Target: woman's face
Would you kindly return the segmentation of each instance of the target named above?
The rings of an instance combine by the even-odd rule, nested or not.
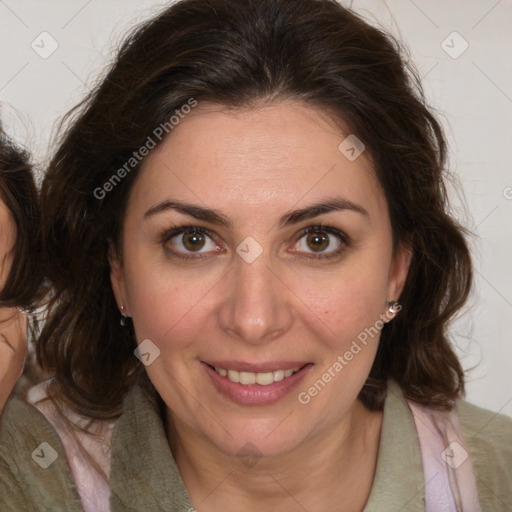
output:
[[[149,377],[167,405],[172,423],[232,456],[250,448],[265,456],[283,454],[324,434],[349,416],[374,360],[387,299],[398,299],[407,272],[408,256],[404,250],[393,256],[391,227],[385,197],[374,176],[370,160],[364,151],[358,158],[348,140],[338,149],[348,135],[318,110],[290,100],[256,109],[233,112],[203,103],[182,119],[165,141],[149,154],[129,198],[123,233],[122,265],[113,264],[112,281],[118,302],[133,319],[138,343],[144,342],[141,349]],[[285,378],[294,369],[300,370]]]

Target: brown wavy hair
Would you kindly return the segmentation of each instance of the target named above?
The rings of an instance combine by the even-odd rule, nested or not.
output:
[[[141,165],[136,166],[100,200],[95,193],[147,141],[147,137],[191,98],[240,109],[285,99],[296,100],[330,113],[337,119],[343,120],[365,145],[374,162],[375,173],[387,198],[395,248],[405,244],[412,249],[412,263],[400,301],[404,309],[383,329],[375,363],[359,397],[370,410],[383,406],[388,377],[396,380],[409,398],[423,404],[448,407],[464,390],[463,370],[446,337],[449,321],[466,301],[472,280],[471,262],[463,228],[449,215],[446,192],[446,145],[441,126],[425,103],[421,85],[398,41],[332,0],[182,0],[131,31],[104,79],[64,121],[67,130],[50,164],[42,188],[42,205],[45,271],[54,288],[54,302],[40,340],[38,355],[43,365],[55,373],[59,396],[81,413],[100,419],[118,416],[124,395],[146,373],[133,353],[136,343],[132,325],[125,329],[119,325],[120,316],[110,284],[109,241],[113,241],[120,255],[120,236],[129,193]]]

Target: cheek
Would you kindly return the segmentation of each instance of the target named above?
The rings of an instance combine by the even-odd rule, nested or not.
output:
[[[322,350],[314,373],[303,383],[298,391],[297,398],[300,408],[307,406],[308,414],[334,421],[346,412],[357,396],[364,384],[370,372],[378,346],[383,323],[381,317],[385,310],[386,273],[360,269],[360,272],[344,272],[338,276],[333,285],[322,292],[318,291],[309,294],[307,303],[311,306],[309,327],[318,326],[314,336],[322,342],[317,344],[317,349]]]
[[[329,276],[309,282],[304,279],[298,284],[297,295],[303,299],[306,309],[310,310],[310,324],[314,325],[314,318],[319,328],[319,335],[323,331],[323,338],[329,341],[333,349],[338,349],[343,347],[367,328],[373,326],[385,311],[387,273],[362,266],[356,270],[346,268],[338,272],[336,276]]]
[[[211,273],[201,273],[192,278],[190,273],[176,271],[171,273],[168,269],[134,262],[133,265],[127,264],[125,275],[126,275],[128,301],[136,335],[138,341],[149,338],[162,350],[167,346],[171,340],[173,349],[185,348],[200,327],[201,320],[211,315],[208,310],[208,294],[212,292],[216,282]]]

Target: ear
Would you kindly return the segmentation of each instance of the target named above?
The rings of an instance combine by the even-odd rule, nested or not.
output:
[[[121,310],[122,305],[124,308],[124,313],[128,316],[130,316],[129,308],[127,298],[125,279],[124,272],[121,262],[114,245],[113,242],[110,242],[108,256],[109,257],[111,286],[119,309]]]
[[[412,258],[412,249],[408,246],[404,245],[400,245],[394,254],[390,270],[388,285],[388,300],[398,301],[406,281]]]

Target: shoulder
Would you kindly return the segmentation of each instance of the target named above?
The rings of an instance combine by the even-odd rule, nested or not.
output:
[[[40,412],[25,400],[24,394],[18,393],[8,402],[0,421],[0,492],[2,496],[3,510],[56,510],[78,511],[82,509],[74,485],[61,441],[57,433]],[[58,504],[66,505],[61,509]]]
[[[457,404],[458,411],[465,440],[473,462],[479,493],[483,508],[487,510],[501,510],[505,504],[512,509],[512,419],[504,415],[478,407],[461,399]]]
[[[458,400],[457,405],[461,421],[466,432],[469,436],[485,440],[486,442],[501,441],[508,443],[510,449],[512,450],[511,441],[512,443],[512,418],[499,413],[482,408],[463,400]]]
[[[457,406],[462,427],[465,438],[469,445],[477,451],[478,456],[494,457],[492,461],[495,466],[497,462],[502,462],[503,468],[512,471],[512,419],[506,416],[474,405],[462,400],[457,402]]]
[[[0,454],[2,462],[9,461],[13,461],[13,467],[19,465],[24,466],[24,458],[20,456],[27,450],[35,448],[34,444],[41,438],[51,439],[54,433],[52,427],[48,424],[43,416],[32,406],[25,401],[25,392],[21,392],[15,394],[8,402],[0,421]],[[29,458],[31,454],[29,451]]]

